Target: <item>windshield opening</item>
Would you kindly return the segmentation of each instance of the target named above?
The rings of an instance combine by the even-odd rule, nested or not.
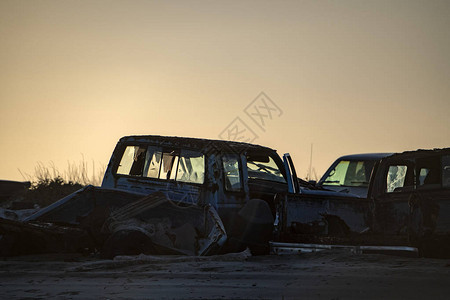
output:
[[[247,156],[247,160],[248,176],[251,179],[260,179],[278,182],[287,183],[281,172],[279,168],[273,159],[269,155],[264,156],[258,155],[260,156]]]
[[[341,160],[328,174],[328,175],[322,183],[323,186],[336,186],[359,187],[368,187],[370,177],[375,161],[359,161]]]

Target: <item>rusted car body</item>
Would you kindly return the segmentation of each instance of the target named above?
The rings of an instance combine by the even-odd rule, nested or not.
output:
[[[370,178],[368,196],[364,198],[349,196],[344,193],[340,196],[323,190],[311,190],[303,189],[300,193],[279,195],[279,223],[277,227],[277,241],[305,242],[344,243],[348,244],[409,245],[418,247],[425,252],[427,248],[450,250],[450,148],[441,149],[412,151],[390,155],[381,159],[375,164]]]
[[[369,192],[374,204],[373,215],[373,231],[382,234],[387,237],[407,236],[410,243],[418,246],[426,252],[430,249],[442,256],[447,252],[447,257],[450,253],[450,148],[440,149],[411,151],[393,155],[382,161],[377,168],[376,174]]]
[[[211,205],[217,212],[224,225],[228,238],[223,251],[235,251],[247,246],[254,248],[264,248],[271,237],[275,212],[274,196],[278,193],[287,191],[286,175],[283,163],[275,150],[257,145],[228,141],[173,137],[149,136],[131,136],[122,138],[116,146],[104,177],[102,188],[108,188],[132,191],[147,194],[158,191],[164,193],[168,199],[174,202],[200,206]]]

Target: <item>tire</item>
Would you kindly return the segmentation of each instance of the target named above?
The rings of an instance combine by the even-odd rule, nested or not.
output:
[[[101,255],[102,258],[112,259],[116,256],[121,255],[128,255],[151,254],[156,254],[155,248],[150,238],[143,233],[139,231],[133,230],[121,230],[112,234],[105,242],[102,248]]]
[[[259,199],[250,199],[247,203],[239,212],[238,215],[242,220],[243,228],[241,228],[241,232],[243,233],[240,238],[243,244],[249,248],[253,255],[264,255],[269,254],[270,247],[269,246],[269,241],[273,239],[273,227],[274,219],[269,205],[266,201]]]

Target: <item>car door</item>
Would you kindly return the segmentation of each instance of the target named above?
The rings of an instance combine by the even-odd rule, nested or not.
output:
[[[433,234],[445,234],[450,232],[450,220],[448,217],[450,214],[450,155],[440,155],[431,153],[431,155],[420,157],[416,159],[416,190],[411,200],[411,229],[414,234],[421,236],[429,236]]]
[[[415,170],[414,161],[410,160],[394,158],[396,159],[388,159],[383,162],[380,167],[377,175],[378,187],[377,195],[375,196],[374,217],[374,231],[389,235],[400,235],[407,234],[409,223],[410,209],[409,202],[414,192],[415,178]]]

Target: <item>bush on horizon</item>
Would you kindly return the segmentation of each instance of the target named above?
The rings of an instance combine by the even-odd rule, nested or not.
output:
[[[89,185],[100,186],[103,178],[104,173],[106,168],[103,166],[98,170],[96,171],[94,162],[92,162],[92,171],[91,173],[86,162],[83,157],[82,161],[77,164],[74,162],[68,162],[67,169],[61,173],[51,161],[49,166],[45,166],[42,162],[38,162],[37,166],[34,169],[34,174],[32,175],[21,173],[24,179],[31,182],[31,186],[20,201],[32,204],[36,204],[42,207],[47,206],[80,189],[85,186]]]

